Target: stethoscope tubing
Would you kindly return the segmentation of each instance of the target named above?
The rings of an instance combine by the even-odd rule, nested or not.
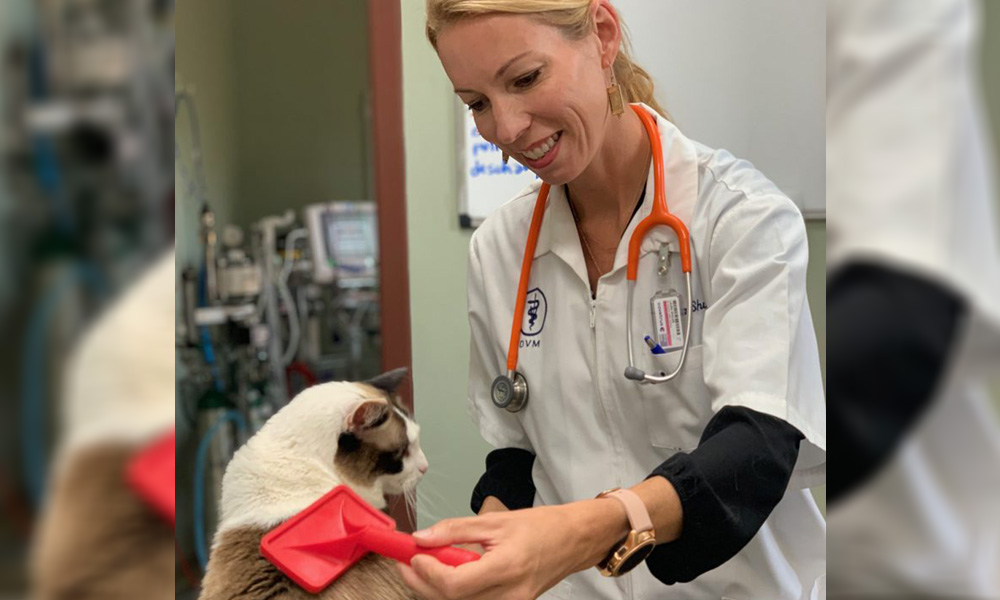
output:
[[[635,281],[628,281],[627,299],[628,305],[628,311],[626,317],[626,329],[629,365],[625,371],[625,377],[631,380],[649,384],[656,383],[663,383],[674,379],[680,372],[683,367],[688,349],[688,343],[691,333],[691,323],[693,310],[691,272],[685,273],[688,304],[686,319],[684,342],[678,366],[669,374],[657,376],[647,374],[642,370],[635,367],[633,346],[632,322]]]
[[[507,358],[507,376],[513,379],[517,364],[519,343],[527,290],[530,278],[531,268],[549,193],[550,187],[548,183],[543,183],[534,207],[523,257],[521,271],[516,299]]]
[[[662,150],[655,120],[640,105],[629,105],[641,120],[650,142],[654,161],[654,199],[650,214],[637,224],[629,240],[627,271],[628,288],[626,324],[629,366],[625,370],[626,378],[643,383],[663,383],[676,377],[683,367],[689,344],[692,314],[692,259],[689,233],[683,221],[668,212],[664,184],[664,170]],[[657,226],[667,226],[677,234],[686,282],[688,307],[684,340],[679,363],[672,373],[664,375],[649,375],[635,367],[632,328],[632,313],[641,241],[649,230]],[[530,278],[531,268],[550,189],[549,184],[542,182],[533,211],[523,257],[507,355],[506,373],[494,380],[491,391],[496,406],[517,413],[528,404],[528,388],[526,380],[517,370],[518,352],[526,296]]]

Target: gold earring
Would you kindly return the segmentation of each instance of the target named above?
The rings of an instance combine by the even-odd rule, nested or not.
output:
[[[607,89],[607,93],[612,114],[619,118],[624,112],[624,98],[621,90],[617,84],[613,67],[611,69],[611,84]]]
[[[502,161],[504,165],[508,165],[509,156],[507,153],[502,151]]]

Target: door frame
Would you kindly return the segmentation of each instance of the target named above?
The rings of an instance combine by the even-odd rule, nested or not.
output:
[[[380,309],[382,339],[381,362],[383,372],[404,366],[410,369],[410,375],[398,391],[404,404],[413,412],[412,363],[405,176],[401,24],[400,0],[367,0],[368,22],[369,78],[371,90],[372,148],[374,199],[377,210],[379,247]],[[401,530],[412,532],[416,524],[402,501],[389,500],[390,513]]]

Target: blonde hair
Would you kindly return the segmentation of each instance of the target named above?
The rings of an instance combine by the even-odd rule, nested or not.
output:
[[[567,39],[578,40],[591,33],[593,28],[590,12],[592,0],[427,0],[426,5],[427,18],[426,33],[431,44],[437,49],[438,35],[443,28],[464,18],[500,13],[528,15],[542,23],[558,28]],[[623,21],[620,21],[622,38],[618,54],[613,65],[614,74],[626,102],[642,102],[655,110],[666,119],[670,120],[670,115],[657,101],[654,95],[654,86],[651,76],[632,59],[629,37]]]

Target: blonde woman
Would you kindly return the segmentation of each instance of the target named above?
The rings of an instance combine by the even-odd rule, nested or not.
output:
[[[408,585],[428,599],[574,598],[585,599],[719,598],[793,600],[821,594],[825,559],[825,524],[807,488],[825,475],[825,417],[817,347],[805,292],[807,245],[803,219],[792,202],[750,164],[686,138],[656,102],[650,77],[628,56],[623,24],[610,0],[427,0],[427,33],[458,96],[472,110],[480,133],[550,186],[531,267],[528,297],[515,299],[538,183],[496,211],[474,234],[470,246],[469,305],[471,332],[470,405],[483,437],[495,448],[472,497],[476,517],[446,520],[419,534],[424,544],[479,543],[486,552],[479,561],[454,568],[420,556],[401,572]],[[675,380],[646,386],[623,377],[626,342],[626,251],[632,230],[650,211],[656,184],[651,167],[662,160],[669,208],[688,228],[694,267],[690,299],[680,270],[679,243],[671,229],[656,227],[642,242],[633,313],[634,336],[650,330],[650,303],[672,296],[691,309],[687,356]],[[517,412],[495,406],[490,383],[505,372],[515,303],[527,302],[517,368],[531,387],[527,404]],[[666,353],[641,352],[636,364],[670,373],[683,353],[666,341]],[[663,153],[659,156],[636,109],[649,117]]]

